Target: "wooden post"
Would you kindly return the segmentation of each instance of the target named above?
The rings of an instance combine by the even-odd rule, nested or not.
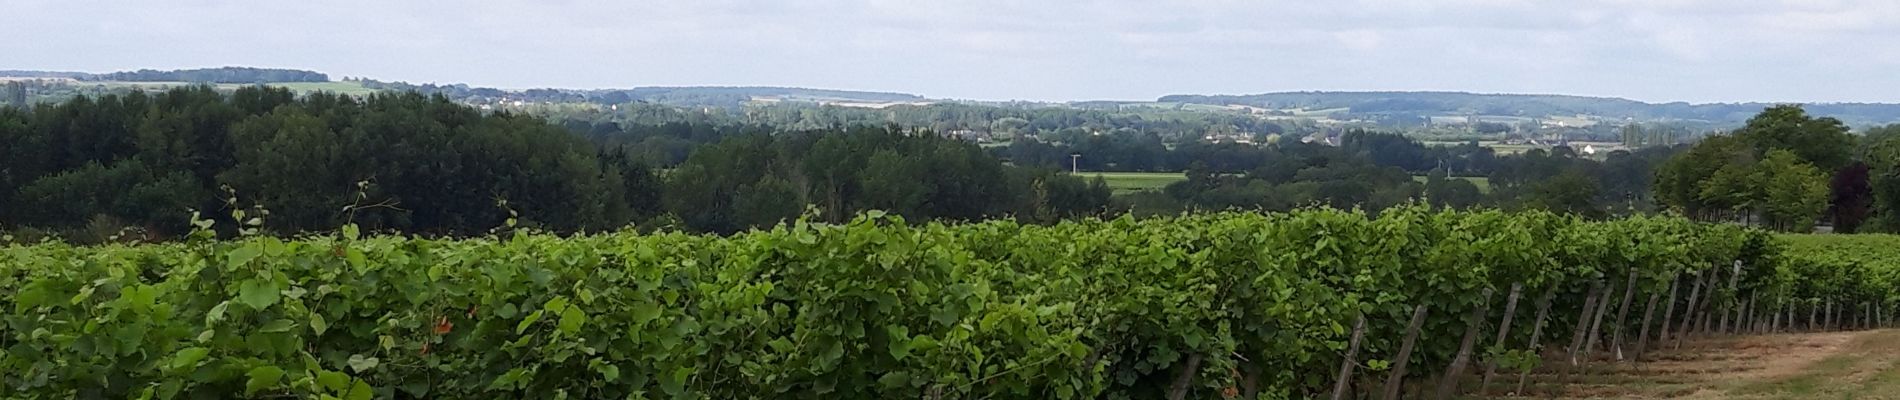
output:
[[[1169,392],[1169,400],[1184,400],[1191,387],[1193,379],[1198,372],[1199,366],[1203,359],[1203,355],[1199,353],[1195,353],[1190,355],[1184,367],[1178,374]],[[1356,349],[1356,345],[1348,351],[1348,361],[1352,356],[1352,352]]]
[[[1428,313],[1428,306],[1421,304],[1415,307],[1404,338],[1384,387],[1384,400],[1398,400],[1409,363],[1409,360],[1419,333]]]
[[[1745,307],[1745,315],[1749,325],[1748,333],[1760,333],[1759,322],[1760,311],[1756,306],[1759,299],[1759,291],[1751,291],[1750,299]]]
[[[1794,310],[1794,304],[1798,300],[1788,300],[1788,323],[1786,326],[1782,326],[1782,332],[1795,332],[1800,329],[1796,327],[1796,317],[1802,312]]]
[[[1782,307],[1775,307],[1774,315],[1769,316],[1769,334],[1780,334],[1780,318],[1784,309],[1788,309],[1788,305],[1786,305],[1786,301],[1782,301]]]
[[[1609,345],[1617,361],[1621,361],[1624,357],[1623,348],[1623,339],[1625,335],[1627,319],[1637,287],[1637,269],[1631,266],[1628,270],[1628,277],[1623,300],[1619,308],[1618,315],[1612,328],[1612,339]]]
[[[1588,329],[1589,321],[1596,307],[1602,286],[1600,282],[1593,282],[1589,291],[1577,322],[1577,326],[1573,333],[1572,342],[1566,353],[1571,366],[1578,365],[1577,353],[1584,343],[1584,339]]]
[[[1851,325],[1850,329],[1857,330],[1864,328],[1865,324],[1865,318],[1867,307],[1866,303],[1858,304],[1859,307],[1853,307],[1852,312],[1848,320]]]
[[[1698,334],[1705,334],[1709,333],[1718,315],[1716,300],[1717,300],[1718,288],[1722,282],[1719,268],[1712,268],[1709,280],[1699,313],[1697,329]]]
[[[1484,319],[1488,312],[1489,297],[1492,293],[1491,288],[1487,288],[1481,293],[1482,303],[1476,307],[1467,319],[1467,329],[1461,341],[1460,348],[1448,368],[1446,373],[1437,390],[1435,398],[1441,400],[1450,398],[1455,393],[1463,371],[1469,362],[1473,348],[1480,333]],[[1336,396],[1335,400],[1340,400]]]
[[[1730,301],[1725,304],[1717,328],[1717,333],[1729,333],[1730,312],[1739,312],[1740,300],[1738,284],[1739,279],[1742,268],[1742,262],[1739,260],[1734,260],[1728,280],[1728,291],[1731,295]],[[1737,314],[1735,322],[1740,324],[1740,318]]]
[[[1365,318],[1362,314],[1355,319],[1354,327],[1344,359],[1341,364],[1331,398],[1333,400],[1342,400],[1346,398],[1346,392],[1350,385],[1353,368],[1356,364],[1356,357],[1365,329]],[[1182,400],[1178,397],[1172,400]]]
[[[1535,316],[1532,333],[1526,347],[1542,358],[1542,347],[1541,338],[1551,304],[1558,291],[1558,285],[1553,284],[1540,299],[1538,310]],[[1515,392],[1523,394],[1528,378],[1528,369],[1520,372]]]
[[[1618,360],[1629,360],[1633,362],[1640,356],[1640,349],[1642,342],[1646,342],[1649,326],[1653,320],[1655,309],[1663,294],[1660,290],[1651,292],[1648,300],[1639,326],[1638,345],[1634,351],[1629,352],[1629,357],[1625,357],[1625,353],[1623,345],[1623,336],[1619,333],[1615,341],[1616,353]]]
[[[1597,351],[1596,345],[1600,336],[1602,322],[1605,314],[1607,314],[1617,291],[1614,286],[1610,286],[1607,293],[1599,300],[1598,309],[1593,316],[1588,333],[1585,344],[1582,351],[1585,356],[1585,362],[1589,362],[1589,355]]]
[[[1513,323],[1515,310],[1520,296],[1522,287],[1522,283],[1514,283],[1507,297],[1507,302],[1493,347],[1498,348],[1503,348]],[[1482,377],[1479,389],[1480,395],[1488,392],[1498,362],[1493,359],[1487,359],[1485,372]]]
[[[1665,314],[1661,323],[1662,329],[1658,329],[1658,340],[1662,340],[1666,333],[1670,315],[1673,311],[1673,307],[1679,287],[1679,277],[1671,278],[1669,292],[1666,302],[1662,303],[1665,309]],[[1634,360],[1640,361],[1643,353],[1647,351],[1651,326],[1650,317],[1656,305],[1653,295],[1650,308],[1645,314],[1643,325],[1640,331]]]
[[[1800,328],[1796,328],[1796,318],[1801,317],[1801,311],[1794,306],[1802,300],[1788,300],[1788,323],[1786,326],[1782,326],[1782,332],[1799,332]]]
[[[1683,337],[1688,334],[1694,319],[1693,314],[1695,310],[1703,287],[1706,280],[1706,275],[1693,278],[1694,284],[1688,302],[1687,306],[1684,311],[1684,318],[1675,337],[1674,348],[1680,349],[1682,343]]]
[[[1834,327],[1834,317],[1833,300],[1828,298],[1824,304],[1821,329],[1824,331],[1832,330]]]
[[[1807,323],[1807,331],[1811,332],[1816,331],[1818,327],[1816,323],[1818,313],[1820,308],[1815,304],[1809,304],[1810,311]]]
[[[1257,399],[1259,391],[1259,377],[1262,372],[1262,368],[1258,363],[1250,361],[1242,361],[1240,367],[1243,374],[1240,384],[1240,398],[1247,399]]]
[[[1587,333],[1590,318],[1597,307],[1596,305],[1602,293],[1603,282],[1599,280],[1592,282],[1579,316],[1573,334],[1571,342],[1565,354],[1569,361],[1568,365],[1564,366],[1561,370],[1559,382],[1568,382],[1572,373],[1580,366],[1578,355],[1580,349],[1584,343],[1584,337]]]

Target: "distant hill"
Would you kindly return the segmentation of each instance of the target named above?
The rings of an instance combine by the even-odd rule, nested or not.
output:
[[[1285,92],[1243,95],[1168,95],[1154,101],[993,102],[940,100],[907,93],[764,86],[709,86],[639,87],[620,89],[562,89],[546,88],[519,90],[475,87],[464,84],[417,84],[348,78],[336,84],[362,88],[364,93],[382,90],[411,91],[441,95],[469,103],[498,104],[506,102],[623,104],[637,102],[678,107],[738,109],[759,101],[795,104],[822,104],[876,107],[905,104],[944,102],[1030,108],[1051,107],[1104,111],[1155,110],[1256,113],[1279,118],[1323,118],[1403,129],[1473,117],[1476,121],[1517,123],[1538,120],[1563,126],[1621,126],[1624,121],[1672,123],[1696,129],[1724,129],[1738,126],[1773,102],[1691,104],[1686,102],[1650,103],[1621,98],[1534,94],[1492,94],[1457,92],[1410,92],[1388,91],[1348,92]],[[52,71],[0,70],[0,78],[70,79],[87,82],[169,83],[174,82],[237,84],[270,83],[290,84],[304,90],[332,90],[328,75],[308,70],[235,67],[159,71],[147,69],[107,73]],[[1810,114],[1837,118],[1857,128],[1900,122],[1900,104],[1870,103],[1816,103],[1804,105]],[[41,97],[58,91],[39,91]]]
[[[767,98],[782,101],[875,103],[894,103],[928,101],[929,99],[914,94],[782,87],[638,87],[633,89],[592,91],[609,98],[624,95],[628,100],[679,106],[721,107],[737,107],[756,99]]]
[[[92,76],[92,74],[79,72],[49,71],[13,70],[0,70],[0,78],[37,78],[60,79],[80,79]]]
[[[638,87],[627,89],[545,89],[507,90],[469,86],[464,84],[445,85],[371,81],[365,80],[365,87],[387,90],[411,90],[425,93],[442,94],[453,99],[479,101],[514,100],[530,102],[588,102],[606,105],[639,102],[685,107],[739,108],[752,101],[763,99],[779,101],[828,103],[898,103],[931,101],[919,95],[900,93],[757,86],[753,87]]]
[[[1350,114],[1371,115],[1483,115],[1533,117],[1590,115],[1611,119],[1700,122],[1718,125],[1737,125],[1774,103],[1764,102],[1696,104],[1682,102],[1650,103],[1618,98],[1554,95],[1516,94],[1487,94],[1456,92],[1282,92],[1247,95],[1173,95],[1161,97],[1158,101],[1217,105],[1240,105],[1273,109],[1348,109]],[[1900,122],[1900,104],[1858,103],[1817,103],[1804,105],[1811,114],[1834,117],[1857,126]]]
[[[689,86],[687,87],[639,87],[624,91],[636,98],[662,98],[670,96],[739,95],[758,97],[773,97],[832,100],[857,100],[879,102],[923,101],[928,99],[918,95],[902,93],[819,89],[788,87],[769,87],[763,86],[735,87]]]
[[[329,82],[328,76],[322,73],[304,70],[239,67],[221,67],[215,68],[173,70],[156,70],[146,69],[99,74],[80,72],[52,71],[20,71],[16,70],[0,71],[0,77],[41,78],[67,78],[85,81],[221,83],[245,84],[250,83]]]

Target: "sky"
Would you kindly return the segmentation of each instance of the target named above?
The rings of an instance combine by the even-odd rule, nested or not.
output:
[[[1014,0],[680,0],[664,1],[498,0],[418,1],[0,0],[0,69],[87,71],[243,66],[294,68],[390,81],[458,83],[501,88],[767,85],[905,92],[936,98],[996,100],[1150,100],[1166,94],[1232,94],[1317,90],[1437,90],[1494,93],[1542,93],[1621,97],[1654,102],[1900,102],[1900,23],[1900,1],[1892,0]]]

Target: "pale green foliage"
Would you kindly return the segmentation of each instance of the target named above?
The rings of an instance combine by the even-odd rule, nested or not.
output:
[[[1772,226],[1797,232],[1810,230],[1813,224],[1827,207],[1829,191],[1827,174],[1814,166],[1800,161],[1794,154],[1784,151],[1774,151],[1757,166],[1764,215]]]
[[[908,223],[900,216],[867,213],[842,224],[795,223],[730,236],[620,233],[561,237],[514,229],[504,235],[457,240],[361,235],[358,229],[289,241],[258,235],[134,246],[75,247],[57,243],[0,247],[0,370],[0,398],[187,398],[236,396],[315,398],[601,398],[822,399],[951,398],[1036,399],[1155,398],[1185,371],[1195,398],[1213,398],[1240,385],[1242,371],[1265,371],[1256,381],[1264,398],[1311,398],[1338,364],[1354,319],[1367,320],[1361,360],[1392,360],[1412,306],[1453,314],[1501,299],[1476,295],[1520,282],[1530,294],[1558,290],[1552,319],[1574,314],[1584,287],[1599,280],[1620,282],[1634,271],[1642,287],[1655,291],[1679,276],[1739,260],[1750,267],[1739,288],[1780,297],[1893,293],[1892,280],[1848,284],[1823,267],[1785,268],[1780,249],[1762,233],[1665,217],[1596,222],[1544,212],[1442,212],[1407,205],[1371,215],[1323,208],[1283,214],[1226,213],[1158,219],[1079,220],[1040,226],[1001,221],[954,225]],[[1428,324],[1407,370],[1422,377],[1437,374],[1456,348],[1461,322]],[[1533,365],[1536,346],[1515,335],[1506,347],[1484,352],[1508,369]],[[1742,297],[1725,287],[1710,294],[1720,302]],[[1199,370],[1182,368],[1197,357]]]

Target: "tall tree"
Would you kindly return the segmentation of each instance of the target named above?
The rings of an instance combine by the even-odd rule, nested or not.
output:
[[[1535,185],[1526,203],[1535,208],[1580,215],[1591,218],[1602,217],[1603,211],[1592,202],[1597,197],[1599,188],[1594,179],[1582,171],[1572,170],[1559,175],[1552,179]]]
[[[1802,161],[1793,152],[1782,150],[1769,152],[1765,159],[1758,165],[1763,213],[1767,223],[1777,229],[1798,232],[1808,232],[1828,206],[1828,175],[1821,169]]]
[[[1854,138],[1842,121],[1830,117],[1816,118],[1810,117],[1800,105],[1778,105],[1766,109],[1748,121],[1736,134],[1752,144],[1759,157],[1778,148],[1788,150],[1798,158],[1826,171],[1836,171],[1850,163],[1854,150]]]
[[[1873,202],[1873,197],[1869,166],[1863,162],[1856,162],[1837,172],[1830,183],[1831,196],[1829,201],[1834,232],[1841,233],[1855,233],[1869,216]]]

